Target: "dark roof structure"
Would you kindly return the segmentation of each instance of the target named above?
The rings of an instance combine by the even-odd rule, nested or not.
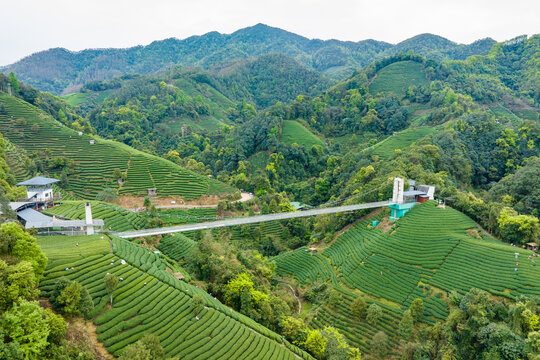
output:
[[[18,216],[25,221],[25,228],[34,228],[39,229],[39,228],[68,227],[82,227],[90,225],[95,226],[104,226],[104,221],[101,219],[93,219],[91,224],[87,224],[85,220],[62,220],[51,217],[43,214],[30,208],[28,208],[18,212],[17,213]]]
[[[425,196],[428,195],[423,191],[415,190],[409,190],[411,191],[407,191],[403,192],[403,196],[407,197],[408,196],[416,196],[418,195],[423,196],[421,195]]]
[[[57,179],[38,176],[33,178],[16,184],[18,186],[43,186],[55,183],[61,181]]]

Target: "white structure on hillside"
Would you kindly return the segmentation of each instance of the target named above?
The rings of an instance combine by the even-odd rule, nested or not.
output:
[[[94,233],[94,223],[93,223],[91,207],[89,202],[86,202],[85,205],[85,212],[86,230],[86,234],[89,235],[93,235]]]
[[[18,186],[25,186],[27,191],[27,196],[25,201],[34,202],[43,202],[45,203],[54,201],[52,185],[61,180],[39,176],[16,184]]]
[[[395,177],[394,179],[392,203],[397,204],[403,204],[404,200],[404,195],[403,197],[404,191],[404,180],[403,178]]]

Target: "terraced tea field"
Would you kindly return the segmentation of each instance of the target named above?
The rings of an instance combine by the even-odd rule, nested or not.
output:
[[[282,340],[281,336],[227,307],[201,290],[175,278],[166,271],[168,265],[161,256],[147,249],[119,238],[113,238],[114,252],[106,255],[87,252],[85,257],[79,260],[69,257],[64,257],[59,250],[62,245],[45,247],[46,255],[53,260],[53,265],[48,267],[40,287],[43,295],[47,296],[58,279],[63,276],[79,282],[87,287],[94,301],[93,321],[97,327],[98,339],[113,355],[118,356],[126,346],[135,342],[146,333],[152,333],[159,337],[167,357],[178,356],[183,359],[313,359],[311,356],[286,341]],[[105,290],[103,277],[108,273],[114,274],[122,279],[114,293],[114,307],[105,309],[109,298]],[[203,310],[196,316],[191,307],[192,296],[201,293],[206,304]],[[108,242],[97,237],[96,242]],[[127,263],[121,264],[122,258]],[[66,271],[67,267],[75,269]]]
[[[397,326],[403,311],[407,309],[415,298],[422,298],[425,307],[424,322],[430,323],[448,316],[447,292],[454,290],[464,293],[474,287],[514,300],[520,294],[540,297],[540,267],[527,258],[532,252],[493,241],[479,240],[469,236],[466,230],[478,227],[470,218],[452,208],[440,209],[432,201],[416,206],[404,217],[395,223],[388,233],[383,233],[377,228],[371,228],[369,219],[357,224],[343,233],[323,252],[312,255],[303,248],[273,258],[277,266],[277,274],[294,276],[301,285],[312,284],[315,278],[326,281],[343,294],[343,300],[334,306],[322,308],[311,322],[311,326],[318,327],[332,324],[345,334],[351,343],[365,351],[369,350],[369,340],[376,331],[383,329],[391,339],[397,338]],[[350,303],[362,293],[368,302],[376,302],[384,309],[385,319],[375,327],[363,321],[354,321],[350,310]],[[519,253],[517,261],[515,254]]]
[[[165,254],[175,260],[178,261],[185,258],[196,245],[195,241],[181,233],[170,234],[164,235],[159,244],[157,248]]]
[[[129,211],[113,204],[103,202],[93,201],[91,202],[92,215],[94,219],[103,219],[105,223],[105,228],[114,231],[126,231],[144,228],[148,217],[142,214]],[[63,201],[62,204],[44,211],[45,214],[52,215],[68,219],[80,220],[85,219],[85,201]]]
[[[101,239],[102,235],[83,236],[38,236],[37,239],[38,244],[47,255],[49,257],[48,266],[53,267],[59,263],[55,261],[63,262],[70,261],[75,262],[84,259],[89,256],[100,255],[107,255],[110,251],[110,246],[108,238]]]
[[[78,136],[77,132],[64,126],[24,101],[4,94],[0,94],[0,103],[4,104],[8,115],[0,115],[0,130],[11,143],[29,153],[36,153],[43,156],[45,151],[52,157],[63,156],[76,162],[74,174],[69,176],[65,189],[84,199],[94,199],[97,193],[107,187],[117,189],[119,194],[134,195],[145,195],[148,188],[156,188],[159,196],[180,196],[188,200],[207,195],[234,193],[234,188],[182,168],[167,160],[135,150],[124,144],[87,135]],[[127,174],[127,179],[122,186],[112,177],[115,167]],[[10,155],[7,159],[16,162],[16,157]],[[60,175],[54,173],[50,176]],[[91,144],[92,139],[96,144]]]
[[[217,219],[217,210],[214,208],[200,208],[159,210],[155,213],[147,212],[141,212],[135,213],[114,204],[96,201],[91,201],[92,214],[94,219],[103,219],[105,223],[105,229],[117,232],[142,229],[146,227],[147,221],[152,217],[159,217],[163,222],[163,226],[175,225],[208,221]],[[48,209],[43,212],[46,214],[68,219],[81,220],[85,218],[85,205],[86,201],[74,200],[63,200],[62,204]]]
[[[391,136],[364,150],[380,157],[380,159],[386,159],[392,156],[397,149],[404,149],[425,136],[435,132],[437,128],[425,126],[425,127],[410,128],[399,132],[393,136]]]
[[[393,63],[383,68],[377,73],[377,77],[373,79],[369,87],[370,92],[374,94],[380,92],[392,92],[399,96],[403,96],[410,86],[425,86],[429,84],[422,64],[412,61],[401,61],[399,62]]]
[[[319,145],[324,146],[324,142],[317,136],[308,130],[305,126],[300,123],[296,121],[288,120],[284,120],[282,127],[282,133],[280,139],[280,141],[287,144],[291,144],[296,143],[299,145],[309,148],[314,145]]]

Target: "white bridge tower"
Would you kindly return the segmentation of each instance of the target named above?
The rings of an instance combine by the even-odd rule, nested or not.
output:
[[[392,203],[397,204],[403,204],[404,202],[404,180],[403,178],[395,177],[394,179],[393,192]]]

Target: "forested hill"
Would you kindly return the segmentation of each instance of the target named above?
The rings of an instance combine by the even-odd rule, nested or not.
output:
[[[212,32],[199,36],[194,36],[181,40],[173,38],[153,42],[146,46],[140,46],[124,49],[89,49],[75,53],[59,47],[33,54],[11,65],[0,68],[0,72],[14,72],[19,79],[43,91],[48,91],[56,94],[70,92],[89,81],[109,79],[115,76],[128,73],[148,74],[174,64],[202,67],[206,69],[219,68],[230,65],[240,59],[246,59],[270,53],[279,52],[298,61],[303,65],[337,79],[342,79],[350,75],[353,71],[370,63],[374,60],[394,53],[412,50],[418,54],[439,60],[444,59],[464,59],[467,55],[486,54],[494,43],[493,39],[485,39],[469,45],[461,45],[435,35],[423,34],[404,41],[396,45],[374,40],[366,40],[355,42],[346,41],[309,39],[277,28],[259,24],[239,30],[231,34],[223,34]]]

